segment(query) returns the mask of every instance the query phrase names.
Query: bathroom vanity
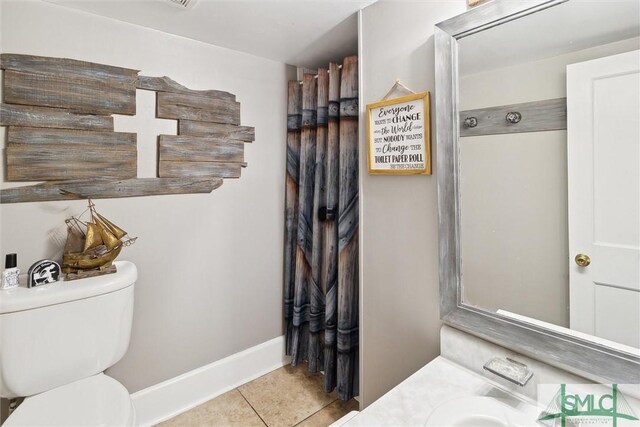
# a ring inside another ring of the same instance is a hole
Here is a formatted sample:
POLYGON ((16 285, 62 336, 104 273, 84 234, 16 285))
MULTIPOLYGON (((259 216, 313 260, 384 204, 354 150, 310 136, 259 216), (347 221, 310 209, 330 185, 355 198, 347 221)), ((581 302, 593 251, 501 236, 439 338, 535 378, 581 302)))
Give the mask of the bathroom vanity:
MULTIPOLYGON (((334 423, 331 427, 346 426, 443 426, 449 425, 464 426, 540 426, 537 421, 549 403, 545 397, 539 395, 539 391, 552 389, 559 384, 571 384, 578 388, 583 383, 585 391, 597 387, 606 390, 606 386, 598 386, 589 380, 473 336, 445 325, 441 331, 441 355, 422 368, 361 412, 352 412, 334 423), (503 358, 510 358, 524 364, 534 374, 525 386, 519 386, 483 369, 483 363, 496 356, 503 358)), ((640 385, 622 387, 625 398, 636 414, 640 414, 640 385)))

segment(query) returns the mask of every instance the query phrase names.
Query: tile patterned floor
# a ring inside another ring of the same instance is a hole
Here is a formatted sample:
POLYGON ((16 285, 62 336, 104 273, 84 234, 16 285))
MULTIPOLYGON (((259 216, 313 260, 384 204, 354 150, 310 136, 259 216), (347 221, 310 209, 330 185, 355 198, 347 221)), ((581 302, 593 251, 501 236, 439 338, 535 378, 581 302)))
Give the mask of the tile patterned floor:
POLYGON ((335 392, 328 394, 322 390, 322 374, 308 374, 304 364, 296 367, 286 366, 256 379, 165 422, 158 427, 191 427, 202 426, 225 427, 230 426, 255 427, 325 427, 353 410, 358 410, 358 403, 353 399, 346 402, 337 400, 335 392))

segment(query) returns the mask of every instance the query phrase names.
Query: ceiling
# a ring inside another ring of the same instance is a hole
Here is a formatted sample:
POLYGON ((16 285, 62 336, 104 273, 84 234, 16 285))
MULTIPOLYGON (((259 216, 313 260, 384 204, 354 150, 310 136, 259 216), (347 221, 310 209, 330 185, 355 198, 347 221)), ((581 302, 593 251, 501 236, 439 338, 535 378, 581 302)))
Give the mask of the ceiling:
POLYGON ((357 11, 375 2, 377 0, 196 0, 190 8, 184 9, 174 5, 168 0, 45 0, 49 2, 177 35, 301 67, 316 68, 331 61, 338 61, 348 55, 357 53, 357 11))

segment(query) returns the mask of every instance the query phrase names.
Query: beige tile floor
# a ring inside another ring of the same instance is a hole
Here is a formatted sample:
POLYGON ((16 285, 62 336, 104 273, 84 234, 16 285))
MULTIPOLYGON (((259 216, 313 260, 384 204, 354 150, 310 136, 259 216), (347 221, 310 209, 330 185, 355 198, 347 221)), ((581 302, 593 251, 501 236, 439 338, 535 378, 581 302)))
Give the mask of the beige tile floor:
POLYGON ((323 391, 322 384, 323 379, 321 374, 307 374, 306 365, 302 364, 296 367, 286 366, 258 378, 159 425, 161 427, 223 426, 262 427, 291 427, 295 426, 314 427, 325 427, 349 412, 358 409, 358 403, 353 399, 346 402, 337 400, 335 392, 328 394, 323 391))

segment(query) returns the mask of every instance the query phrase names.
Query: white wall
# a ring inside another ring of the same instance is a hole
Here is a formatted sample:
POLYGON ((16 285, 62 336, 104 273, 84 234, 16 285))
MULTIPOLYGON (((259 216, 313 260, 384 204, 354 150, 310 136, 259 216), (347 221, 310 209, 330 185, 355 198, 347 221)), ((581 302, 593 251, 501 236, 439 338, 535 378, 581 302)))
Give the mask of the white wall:
MULTIPOLYGON (((361 131, 361 218, 361 379, 360 390, 362 406, 368 405, 439 354, 438 234, 436 196, 436 168, 432 176, 375 176, 367 174, 365 134, 361 131)), ((360 44, 361 78, 361 110, 369 103, 379 101, 398 79, 415 92, 435 91, 433 29, 435 24, 465 11, 467 3, 463 0, 444 1, 380 1, 361 11, 360 44)), ((432 157, 435 161, 436 143, 434 135, 432 143, 432 157)), ((435 129, 435 114, 432 110, 432 136, 435 129)))
MULTIPOLYGON (((218 89, 234 93, 241 104, 242 124, 256 127, 256 142, 245 146, 248 165, 239 180, 226 180, 221 188, 208 195, 178 195, 96 201, 99 211, 139 238, 135 245, 124 249, 120 257, 135 262, 140 272, 136 287, 133 335, 128 354, 108 372, 133 392, 266 341, 282 334, 282 257, 287 81, 295 76, 295 69, 284 64, 38 1, 1 0, 1 52, 72 58, 137 69, 144 75, 168 76, 193 89, 218 89)), ((17 251, 21 270, 25 271, 31 263, 43 258, 59 258, 65 235, 64 218, 84 211, 85 201, 0 205, 1 254, 17 251)), ((154 120, 153 94, 138 91, 138 115, 134 118, 116 117, 116 130, 138 131, 139 176, 154 176, 156 134, 175 132, 175 122, 154 120)))

